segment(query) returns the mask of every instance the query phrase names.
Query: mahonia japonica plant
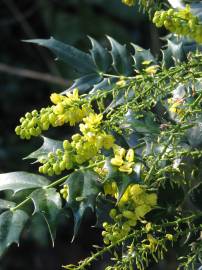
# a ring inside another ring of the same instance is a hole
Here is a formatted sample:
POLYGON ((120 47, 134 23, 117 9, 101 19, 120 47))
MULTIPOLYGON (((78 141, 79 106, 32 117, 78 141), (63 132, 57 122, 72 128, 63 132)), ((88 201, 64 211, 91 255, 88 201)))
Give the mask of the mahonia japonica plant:
POLYGON ((13 202, 0 199, 0 256, 14 242, 18 243, 22 231, 31 216, 29 211, 24 206, 33 203, 35 213, 41 214, 46 220, 52 241, 55 239, 57 221, 61 213, 71 210, 74 217, 74 238, 77 233, 86 210, 90 208, 97 217, 97 226, 102 228, 103 246, 98 248, 96 252, 76 265, 65 265, 64 269, 88 269, 96 259, 101 259, 105 253, 111 253, 111 260, 104 270, 150 269, 152 261, 158 264, 173 247, 178 257, 178 269, 201 269, 202 259, 202 169, 202 48, 202 29, 201 20, 202 6, 199 0, 192 4, 177 1, 147 1, 123 0, 122 2, 130 6, 137 5, 149 13, 152 20, 157 27, 163 26, 174 34, 168 36, 167 43, 158 59, 151 52, 132 43, 133 52, 112 38, 108 37, 110 49, 105 48, 94 39, 90 37, 91 47, 89 54, 54 39, 38 39, 26 41, 46 47, 53 51, 57 57, 65 62, 74 69, 78 77, 70 88, 61 93, 51 93, 49 106, 27 113, 21 118, 15 131, 20 138, 29 140, 32 136, 39 136, 49 129, 61 126, 74 126, 77 131, 72 135, 64 134, 63 140, 54 140, 42 135, 43 143, 40 148, 26 157, 38 163, 38 175, 22 171, 0 174, 0 191, 12 190, 14 194, 25 189, 31 191, 18 205, 13 196, 13 202))

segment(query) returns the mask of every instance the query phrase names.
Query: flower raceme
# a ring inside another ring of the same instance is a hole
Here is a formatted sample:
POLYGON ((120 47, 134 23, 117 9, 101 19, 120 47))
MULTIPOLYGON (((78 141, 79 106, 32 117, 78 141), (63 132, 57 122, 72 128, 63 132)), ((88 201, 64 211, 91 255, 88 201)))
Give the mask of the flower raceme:
POLYGON ((100 151, 102 148, 106 149, 110 149, 114 144, 115 139, 111 134, 107 134, 104 130, 101 131, 102 114, 91 113, 83 119, 83 123, 79 125, 81 133, 77 133, 72 136, 71 142, 67 140, 63 141, 63 149, 58 149, 54 152, 49 153, 47 157, 39 160, 43 165, 39 167, 39 172, 50 175, 56 174, 56 175, 60 174, 65 170, 69 170, 88 161, 88 162, 96 156, 100 155, 100 151))
POLYGON ((17 126, 15 130, 17 135, 18 135, 23 139, 29 139, 33 136, 38 136, 44 131, 48 130, 50 126, 56 127, 61 126, 67 123, 69 123, 71 127, 77 123, 81 122, 84 117, 88 116, 90 112, 93 112, 91 105, 87 103, 86 99, 81 99, 78 93, 78 89, 74 89, 72 93, 67 93, 66 96, 64 95, 53 93, 50 97, 53 104, 51 107, 43 108, 39 111, 35 110, 30 113, 26 113, 20 120, 21 125, 17 126))
MULTIPOLYGON (((126 190, 120 200, 117 204, 117 207, 111 210, 110 213, 111 218, 115 221, 111 224, 104 222, 103 225, 104 229, 103 234, 105 244, 109 244, 114 242, 120 239, 129 234, 133 227, 136 226, 137 222, 142 220, 146 214, 150 212, 157 204, 157 195, 154 193, 148 193, 141 185, 135 184, 130 184, 126 190)), ((117 199, 118 195, 118 188, 115 181, 111 183, 106 183, 104 186, 105 195, 109 195, 117 199)))
POLYGON ((118 167, 118 170, 121 172, 125 172, 129 174, 131 174, 133 170, 134 161, 135 155, 134 156, 134 151, 133 149, 129 149, 126 153, 126 150, 117 145, 116 145, 113 147, 114 151, 114 158, 111 159, 111 164, 114 166, 118 167))
POLYGON ((193 39, 198 43, 202 43, 202 26, 198 18, 191 13, 191 10, 189 5, 185 5, 187 6, 183 9, 178 10, 172 9, 170 9, 166 11, 156 11, 153 18, 153 23, 158 27, 166 26, 165 27, 166 29, 179 35, 184 35, 189 37, 193 39))

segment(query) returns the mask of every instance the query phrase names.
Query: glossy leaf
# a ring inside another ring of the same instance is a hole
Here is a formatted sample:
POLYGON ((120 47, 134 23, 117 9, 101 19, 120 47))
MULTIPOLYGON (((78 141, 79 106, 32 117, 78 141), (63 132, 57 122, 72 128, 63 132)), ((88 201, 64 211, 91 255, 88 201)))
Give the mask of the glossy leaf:
POLYGON ((112 64, 116 72, 121 75, 130 75, 132 72, 132 68, 131 59, 128 52, 126 48, 126 45, 122 45, 112 38, 108 36, 111 46, 111 53, 113 61, 113 64, 112 64))
POLYGON ((151 53, 150 50, 146 50, 139 46, 132 43, 131 44, 135 50, 135 55, 133 55, 133 57, 135 64, 135 69, 140 70, 141 70, 149 65, 157 64, 156 63, 156 61, 154 57, 151 53), (148 61, 148 65, 144 65, 145 60, 146 61, 148 61))
POLYGON ((67 180, 65 184, 67 184, 69 188, 69 193, 68 197, 67 202, 68 207, 70 207, 73 213, 74 217, 74 238, 77 233, 83 216, 84 215, 87 208, 89 208, 93 211, 94 211, 96 198, 101 189, 100 180, 99 182, 99 177, 95 172, 88 170, 84 170, 86 171, 77 171, 72 173, 67 180))
POLYGON ((15 193, 21 190, 37 188, 42 187, 48 185, 49 181, 43 176, 35 174, 24 172, 10 172, 12 173, 8 173, 0 174, 0 191, 3 190, 13 190, 14 194, 15 193))
POLYGON ((72 46, 68 45, 56 40, 52 37, 49 39, 35 39, 27 40, 24 42, 34 43, 45 47, 49 49, 55 53, 58 58, 65 62, 70 66, 75 69, 78 73, 83 74, 87 74, 97 70, 90 55, 72 46))
POLYGON ((99 43, 94 39, 91 37, 89 37, 90 40, 92 45, 92 49, 90 51, 92 58, 99 72, 105 72, 107 71, 109 66, 111 62, 111 57, 108 51, 99 43))
POLYGON ((102 79, 102 77, 98 76, 100 75, 96 73, 92 73, 81 77, 80 78, 75 80, 72 86, 68 89, 62 92, 62 94, 64 94, 76 88, 78 88, 80 94, 84 93, 88 90, 89 90, 95 85, 99 83, 102 79))
POLYGON ((20 210, 13 211, 15 212, 7 211, 5 212, 0 215, 0 257, 4 253, 7 248, 13 243, 19 244, 19 238, 22 231, 28 219, 28 216, 24 211, 20 210))
POLYGON ((38 189, 33 192, 30 196, 34 204, 34 214, 38 213, 42 214, 47 224, 50 234, 53 246, 54 246, 54 241, 56 234, 57 218, 62 206, 61 198, 58 192, 53 188, 49 188, 47 189, 38 189))
POLYGON ((198 147, 202 145, 202 117, 199 118, 199 119, 195 121, 196 123, 196 125, 188 130, 187 133, 187 138, 190 145, 195 148, 196 147, 198 147))
POLYGON ((3 209, 9 209, 15 206, 16 204, 13 202, 2 199, 0 199, 0 210, 3 209))
POLYGON ((43 136, 43 143, 41 147, 35 151, 30 154, 26 157, 23 159, 34 159, 47 158, 47 156, 49 152, 54 152, 58 149, 62 149, 63 142, 59 140, 54 140, 43 136))

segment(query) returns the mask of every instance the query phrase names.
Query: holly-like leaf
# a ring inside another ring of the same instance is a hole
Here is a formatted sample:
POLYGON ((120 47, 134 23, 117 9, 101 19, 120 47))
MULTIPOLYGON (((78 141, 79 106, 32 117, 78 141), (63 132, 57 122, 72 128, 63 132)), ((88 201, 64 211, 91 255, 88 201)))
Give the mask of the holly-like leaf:
POLYGON ((9 209, 15 206, 16 204, 13 202, 1 199, 0 200, 0 210, 3 209, 9 209))
POLYGON ((96 222, 95 227, 100 228, 102 228, 103 222, 110 222, 112 221, 109 215, 110 210, 115 207, 115 201, 109 200, 111 199, 106 198, 106 196, 99 194, 96 201, 96 222))
POLYGON ((113 64, 112 64, 116 72, 121 75, 130 75, 132 72, 132 68, 131 59, 127 50, 126 45, 122 45, 112 38, 108 36, 111 46, 111 53, 113 61, 113 64))
POLYGON ((135 55, 132 56, 134 60, 135 64, 135 69, 140 70, 141 70, 151 64, 153 65, 156 64, 156 60, 150 51, 150 50, 143 49, 143 48, 135 44, 131 43, 131 44, 135 50, 135 55), (145 60, 146 61, 148 62, 148 65, 144 65, 145 60))
POLYGON ((14 212, 10 211, 6 211, 0 215, 0 257, 4 253, 9 246, 13 243, 19 244, 19 238, 22 231, 28 219, 28 215, 25 212, 21 210, 15 210, 14 212))
POLYGON ((94 39, 91 37, 89 37, 90 40, 92 45, 92 49, 90 51, 92 58, 99 72, 105 72, 107 71, 109 66, 111 62, 111 57, 108 51, 99 43, 94 39))
POLYGON ((198 209, 202 210, 202 183, 200 183, 196 185, 192 190, 190 194, 190 198, 192 202, 198 209))
POLYGON ((38 189, 33 192, 30 196, 34 204, 34 214, 37 213, 41 213, 44 218, 47 224, 50 234, 53 246, 54 246, 54 240, 56 235, 56 231, 57 221, 58 215, 62 207, 61 197, 60 196, 56 189, 52 188, 47 188, 49 189, 38 189))
POLYGON ((149 112, 148 113, 144 113, 144 117, 139 119, 138 119, 136 115, 133 111, 129 110, 126 115, 125 120, 122 124, 123 129, 125 126, 130 127, 135 131, 138 133, 149 134, 158 134, 159 132, 159 127, 157 123, 155 122, 153 113, 149 112))
POLYGON ((41 158, 47 158, 48 153, 50 152, 54 152, 58 149, 62 149, 63 147, 63 142, 59 140, 54 140, 43 136, 43 143, 41 147, 35 151, 30 154, 26 157, 23 159, 35 159, 37 160, 41 158))
POLYGON ((79 90, 79 94, 84 93, 89 90, 95 85, 99 83, 102 79, 99 74, 95 73, 92 73, 81 77, 80 78, 75 80, 72 86, 68 89, 62 92, 62 94, 64 94, 68 92, 74 90, 72 89, 78 88, 79 90))
POLYGON ((10 172, 12 173, 8 173, 0 174, 0 191, 5 190, 13 190, 14 194, 15 193, 21 190, 37 188, 45 186, 49 184, 49 183, 48 179, 43 176, 42 176, 35 174, 24 172, 10 172))
POLYGON ((88 53, 83 52, 80 50, 72 46, 68 45, 56 40, 52 37, 49 39, 35 39, 27 40, 24 42, 34 43, 45 47, 49 49, 55 53, 58 58, 65 62, 72 67, 80 74, 88 74, 94 72, 96 72, 96 67, 91 57, 88 53))
POLYGON ((196 125, 188 130, 187 133, 187 138, 190 145, 195 148, 196 147, 198 147, 202 145, 202 117, 201 117, 195 121, 196 123, 196 125))
POLYGON ((85 213, 86 209, 89 208, 93 211, 94 211, 96 198, 101 189, 100 180, 99 182, 99 177, 95 172, 88 170, 84 170, 86 171, 77 171, 72 173, 69 177, 65 183, 66 184, 68 185, 69 191, 67 202, 68 207, 70 207, 73 213, 74 217, 74 237, 75 237, 78 231, 82 218, 85 213))
POLYGON ((114 86, 117 81, 117 78, 105 78, 98 83, 99 84, 94 85, 94 86, 90 92, 91 95, 96 93, 96 92, 100 90, 105 91, 106 91, 106 92, 111 90, 111 88, 112 90, 114 86))

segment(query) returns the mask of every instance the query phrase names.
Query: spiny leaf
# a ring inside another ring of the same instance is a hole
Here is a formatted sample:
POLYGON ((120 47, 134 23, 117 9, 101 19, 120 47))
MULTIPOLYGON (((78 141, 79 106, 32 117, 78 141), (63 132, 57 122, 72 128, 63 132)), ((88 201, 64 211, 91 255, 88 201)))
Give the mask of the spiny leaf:
POLYGON ((144 117, 139 119, 137 117, 133 111, 129 110, 126 115, 125 120, 125 122, 123 122, 122 127, 129 125, 132 129, 138 133, 153 134, 158 134, 159 132, 159 127, 157 123, 155 122, 153 113, 149 112, 148 113, 144 113, 144 117))
POLYGON ((68 185, 69 189, 69 193, 68 197, 67 204, 71 209, 73 213, 74 217, 74 237, 75 237, 78 231, 82 218, 85 213, 86 209, 89 208, 93 211, 94 211, 96 198, 101 189, 100 180, 99 182, 99 177, 95 172, 88 170, 84 170, 86 171, 77 171, 72 173, 69 177, 65 183, 66 184, 68 185))
POLYGON ((1 199, 0 200, 0 210, 3 209, 9 209, 15 206, 16 204, 13 202, 1 199))
POLYGON ((21 190, 28 189, 36 188, 41 187, 48 185, 49 182, 48 179, 42 176, 30 173, 24 172, 12 172, 10 173, 0 174, 0 191, 3 190, 13 190, 14 192, 15 193, 21 190))
POLYGON ((187 133, 187 138, 190 145, 195 148, 201 146, 202 144, 202 116, 201 116, 195 121, 196 125, 188 130, 187 133))
POLYGON ((47 224, 50 234, 53 246, 54 246, 54 240, 56 235, 56 231, 57 219, 59 213, 62 206, 61 198, 58 192, 54 188, 50 188, 48 189, 38 189, 33 192, 30 196, 34 204, 35 209, 34 210, 34 214, 38 213, 42 214, 47 224))
POLYGON ((198 209, 202 210, 202 183, 200 183, 196 185, 192 190, 190 194, 190 198, 192 202, 198 209))
POLYGON ((131 43, 131 44, 135 50, 135 55, 132 56, 134 60, 135 64, 135 68, 138 70, 142 70, 145 66, 147 66, 151 64, 156 64, 156 60, 152 54, 151 54, 150 50, 146 50, 139 46, 135 44, 131 43), (148 65, 144 65, 145 60, 146 61, 148 62, 148 65))
POLYGON ((102 79, 98 84, 95 84, 91 91, 90 90, 89 94, 94 94, 98 91, 100 90, 108 92, 106 91, 108 91, 112 90, 114 86, 117 81, 117 79, 115 78, 106 78, 102 79))
POLYGON ((96 71, 96 68, 90 55, 72 46, 68 45, 56 40, 52 37, 49 39, 35 39, 27 40, 24 42, 34 43, 45 47, 49 49, 55 53, 57 57, 65 62, 69 65, 73 67, 79 74, 86 74, 91 73, 96 71))
POLYGON ((28 219, 28 216, 24 211, 20 210, 13 211, 15 212, 7 211, 5 212, 0 215, 0 257, 4 253, 7 248, 13 243, 19 244, 19 239, 21 232, 23 229, 28 219))
POLYGON ((62 92, 62 94, 64 94, 76 88, 80 89, 79 90, 79 94, 84 93, 89 90, 95 85, 99 83, 102 79, 98 73, 92 73, 81 77, 80 78, 75 80, 72 86, 68 89, 62 92))
POLYGON ((99 43, 94 39, 91 37, 89 37, 90 40, 92 45, 92 49, 90 51, 92 58, 99 72, 106 72, 108 69, 111 63, 111 57, 108 51, 99 43))
POLYGON ((23 159, 37 159, 37 160, 41 158, 47 158, 48 153, 50 152, 54 152, 58 149, 62 149, 62 146, 63 142, 59 140, 54 140, 43 136, 43 143, 41 147, 35 151, 30 154, 26 157, 23 159))
POLYGON ((108 36, 107 38, 109 39, 111 46, 111 53, 113 61, 113 64, 112 64, 116 72, 121 75, 126 75, 126 76, 131 74, 133 70, 132 69, 131 59, 128 52, 126 48, 126 45, 122 45, 112 38, 108 36))

